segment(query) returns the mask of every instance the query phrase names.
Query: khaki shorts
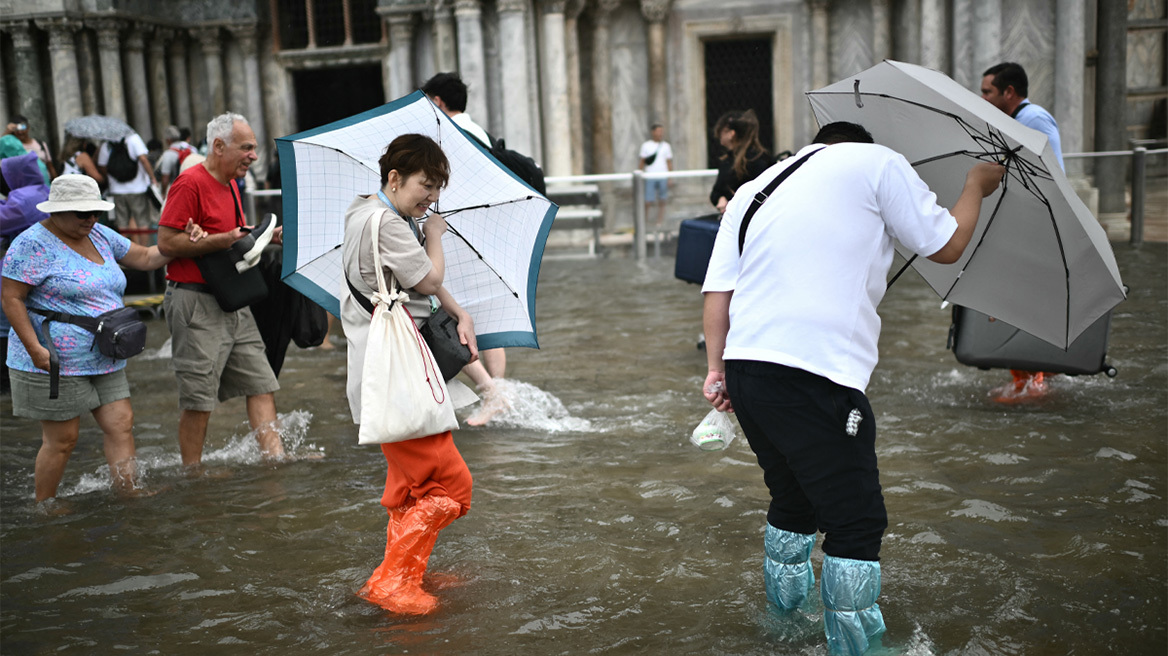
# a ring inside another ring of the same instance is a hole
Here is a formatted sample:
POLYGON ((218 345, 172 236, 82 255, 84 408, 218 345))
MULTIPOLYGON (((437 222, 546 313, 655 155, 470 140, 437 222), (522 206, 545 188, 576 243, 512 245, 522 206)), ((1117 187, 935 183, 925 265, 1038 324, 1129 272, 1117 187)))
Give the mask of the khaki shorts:
POLYGON ((59 398, 50 400, 50 376, 46 373, 27 372, 13 369, 9 370, 12 392, 13 415, 44 421, 67 421, 78 417, 87 412, 116 401, 130 397, 130 389, 124 368, 111 373, 88 376, 60 376, 59 381, 59 398))
POLYGON ((149 199, 148 192, 138 194, 126 194, 110 195, 115 206, 115 219, 118 229, 124 229, 129 227, 130 218, 134 217, 138 229, 157 229, 161 213, 149 199))
POLYGON ((280 388, 267 359, 263 342, 250 310, 246 308, 230 313, 221 311, 212 294, 167 286, 163 306, 166 320, 172 336, 172 362, 178 382, 180 410, 213 411, 217 402, 240 396, 253 396, 274 392, 280 388))

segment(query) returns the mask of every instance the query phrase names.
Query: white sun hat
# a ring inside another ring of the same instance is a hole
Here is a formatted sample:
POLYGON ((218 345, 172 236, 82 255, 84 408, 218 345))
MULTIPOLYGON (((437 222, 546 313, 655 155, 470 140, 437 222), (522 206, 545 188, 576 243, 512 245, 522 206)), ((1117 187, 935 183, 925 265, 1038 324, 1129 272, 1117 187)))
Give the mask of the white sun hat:
POLYGON ((79 211, 108 211, 114 208, 114 203, 102 199, 100 190, 96 181, 90 176, 79 174, 64 174, 53 180, 50 189, 48 200, 37 204, 37 210, 48 213, 79 211))

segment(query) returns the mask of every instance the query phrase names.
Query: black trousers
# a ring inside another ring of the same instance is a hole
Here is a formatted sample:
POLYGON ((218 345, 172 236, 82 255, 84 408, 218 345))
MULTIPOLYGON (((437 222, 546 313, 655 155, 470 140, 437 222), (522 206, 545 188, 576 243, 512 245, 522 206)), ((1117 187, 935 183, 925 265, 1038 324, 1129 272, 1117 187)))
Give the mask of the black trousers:
POLYGON ((733 360, 725 362, 727 391, 745 435, 762 468, 771 499, 767 520, 775 528, 806 534, 825 532, 824 553, 836 557, 877 562, 887 516, 881 491, 875 451, 875 419, 867 398, 861 391, 839 385, 826 378, 796 368, 765 362, 733 360), (850 410, 858 409, 862 416, 855 437, 846 432, 850 410))

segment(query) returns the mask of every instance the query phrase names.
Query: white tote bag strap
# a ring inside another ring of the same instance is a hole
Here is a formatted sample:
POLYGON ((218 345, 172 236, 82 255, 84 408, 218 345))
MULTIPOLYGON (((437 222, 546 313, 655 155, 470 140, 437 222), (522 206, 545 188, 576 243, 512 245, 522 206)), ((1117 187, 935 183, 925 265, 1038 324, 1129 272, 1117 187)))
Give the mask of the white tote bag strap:
POLYGON ((377 292, 372 299, 375 306, 382 303, 390 305, 396 300, 404 305, 409 299, 408 295, 399 288, 395 276, 391 276, 391 285, 387 287, 384 275, 384 271, 379 248, 379 229, 383 211, 375 211, 370 220, 371 236, 374 262, 378 286, 377 292))

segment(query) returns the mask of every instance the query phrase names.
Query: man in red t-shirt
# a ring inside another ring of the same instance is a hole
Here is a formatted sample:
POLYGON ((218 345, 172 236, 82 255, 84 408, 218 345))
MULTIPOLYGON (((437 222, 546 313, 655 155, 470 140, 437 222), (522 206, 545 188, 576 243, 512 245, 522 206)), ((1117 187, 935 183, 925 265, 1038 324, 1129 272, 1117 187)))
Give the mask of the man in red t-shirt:
MULTIPOLYGON (((265 354, 264 345, 249 307, 226 313, 220 308, 200 272, 194 258, 226 249, 246 234, 242 227, 244 222, 236 179, 244 175, 257 157, 255 135, 242 115, 227 113, 212 119, 206 130, 210 148, 205 160, 176 178, 169 191, 159 224, 158 243, 160 252, 175 259, 168 265, 164 312, 172 337, 172 359, 179 387, 179 443, 183 465, 196 466, 200 463, 209 417, 217 402, 245 395, 249 421, 264 457, 279 458, 284 453, 278 429, 274 393, 279 387, 265 354), (184 231, 191 220, 207 234, 202 240, 193 243, 184 231)), ((277 228, 272 243, 280 243, 281 228, 277 228)))

